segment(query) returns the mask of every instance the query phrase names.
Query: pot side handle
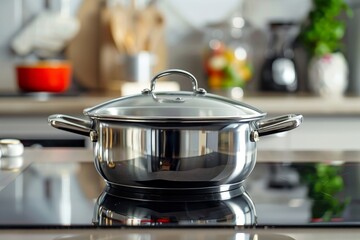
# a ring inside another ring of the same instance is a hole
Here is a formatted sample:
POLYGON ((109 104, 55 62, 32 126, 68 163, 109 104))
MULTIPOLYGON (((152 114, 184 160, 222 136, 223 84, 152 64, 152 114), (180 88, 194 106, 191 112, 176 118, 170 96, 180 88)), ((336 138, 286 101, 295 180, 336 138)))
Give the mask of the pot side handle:
POLYGON ((255 123, 256 124, 256 128, 255 130, 251 132, 251 138, 250 136, 251 141, 258 141, 260 137, 268 135, 282 132, 291 130, 297 127, 301 124, 303 120, 303 116, 298 114, 287 114, 289 115, 285 115, 272 118, 263 120, 260 120, 255 123))
POLYGON ((94 131, 92 127, 93 125, 91 121, 66 115, 60 114, 56 114, 48 117, 48 121, 51 126, 55 128, 82 135, 90 137, 94 131))

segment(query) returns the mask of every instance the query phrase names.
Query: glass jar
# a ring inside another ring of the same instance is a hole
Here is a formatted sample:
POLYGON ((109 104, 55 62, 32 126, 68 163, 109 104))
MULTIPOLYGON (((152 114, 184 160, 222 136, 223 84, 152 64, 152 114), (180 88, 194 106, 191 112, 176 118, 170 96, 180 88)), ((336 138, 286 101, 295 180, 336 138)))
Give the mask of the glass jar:
POLYGON ((240 88, 242 89, 247 85, 245 84, 253 78, 253 68, 251 62, 251 49, 245 38, 245 20, 241 17, 234 17, 230 20, 232 21, 213 24, 208 24, 206 32, 206 46, 204 60, 204 66, 209 90, 226 90, 234 88, 240 88))

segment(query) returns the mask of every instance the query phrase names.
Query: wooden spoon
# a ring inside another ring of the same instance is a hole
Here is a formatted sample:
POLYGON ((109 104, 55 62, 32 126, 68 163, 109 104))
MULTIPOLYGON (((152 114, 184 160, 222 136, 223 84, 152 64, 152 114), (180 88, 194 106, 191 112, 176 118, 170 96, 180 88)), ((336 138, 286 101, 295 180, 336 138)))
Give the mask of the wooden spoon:
POLYGON ((120 53, 121 52, 126 51, 126 45, 124 44, 126 32, 127 24, 126 14, 125 10, 122 6, 116 5, 112 10, 110 20, 110 28, 113 39, 116 46, 120 53))
POLYGON ((156 50, 160 42, 160 40, 163 36, 164 31, 163 30, 165 21, 163 16, 155 7, 151 7, 152 22, 150 32, 148 36, 147 42, 146 44, 148 51, 152 52, 156 52, 156 50))

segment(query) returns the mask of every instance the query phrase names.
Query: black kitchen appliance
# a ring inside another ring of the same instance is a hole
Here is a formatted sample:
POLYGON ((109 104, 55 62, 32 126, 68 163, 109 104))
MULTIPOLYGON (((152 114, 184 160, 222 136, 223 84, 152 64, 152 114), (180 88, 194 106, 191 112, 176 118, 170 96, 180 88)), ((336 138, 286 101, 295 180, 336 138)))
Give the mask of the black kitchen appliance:
POLYGON ((270 40, 269 38, 267 53, 261 69, 260 78, 260 90, 264 91, 285 92, 294 92, 298 90, 298 79, 297 68, 295 62, 294 50, 293 48, 294 40, 299 30, 299 26, 291 22, 274 22, 269 24, 270 36, 270 40))

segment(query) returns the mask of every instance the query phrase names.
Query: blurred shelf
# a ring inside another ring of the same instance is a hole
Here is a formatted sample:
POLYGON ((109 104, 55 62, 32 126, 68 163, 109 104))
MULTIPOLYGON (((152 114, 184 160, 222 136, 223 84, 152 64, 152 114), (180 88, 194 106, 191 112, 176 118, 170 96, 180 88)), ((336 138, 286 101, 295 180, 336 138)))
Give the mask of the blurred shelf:
POLYGON ((330 98, 325 98, 314 96, 308 96, 302 95, 298 96, 294 95, 290 95, 286 96, 257 96, 245 97, 243 101, 264 111, 270 114, 299 113, 299 114, 308 115, 320 116, 329 115, 339 116, 344 115, 350 116, 352 115, 356 116, 360 116, 360 97, 352 97, 330 98))
MULTIPOLYGON (((348 96, 340 98, 323 98, 315 96, 305 95, 284 95, 262 94, 246 95, 241 101, 257 108, 271 115, 276 114, 298 113, 304 115, 325 116, 360 116, 360 97, 356 97, 348 96)), ((15 96, 17 95, 5 96, 0 94, 0 115, 20 115, 46 115, 58 113, 82 115, 83 109, 88 108, 120 96, 112 93, 87 93, 85 94, 53 95, 37 95, 15 96)))

